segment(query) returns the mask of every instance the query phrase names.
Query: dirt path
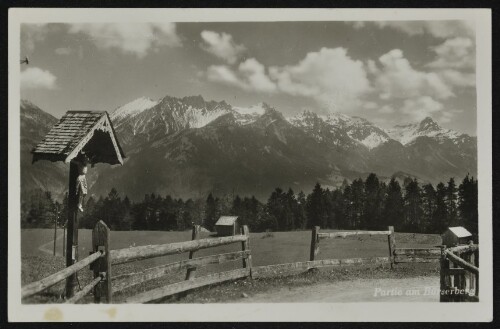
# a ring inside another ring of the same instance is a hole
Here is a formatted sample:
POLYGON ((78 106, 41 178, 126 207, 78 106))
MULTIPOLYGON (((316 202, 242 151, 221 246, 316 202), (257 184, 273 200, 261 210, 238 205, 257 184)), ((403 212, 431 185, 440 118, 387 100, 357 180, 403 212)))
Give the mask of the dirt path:
POLYGON ((399 279, 378 279, 372 280, 362 279, 350 281, 345 281, 292 288, 282 288, 264 293, 260 293, 240 300, 237 302, 248 303, 305 302, 418 302, 439 302, 439 277, 415 277, 417 278, 399 279))
MULTIPOLYGON (((53 249, 54 241, 52 238, 52 240, 38 247, 38 250, 48 254, 53 254, 53 249)), ((62 249, 61 245, 62 245, 63 234, 58 234, 56 238, 56 255, 61 256, 62 256, 62 249)))

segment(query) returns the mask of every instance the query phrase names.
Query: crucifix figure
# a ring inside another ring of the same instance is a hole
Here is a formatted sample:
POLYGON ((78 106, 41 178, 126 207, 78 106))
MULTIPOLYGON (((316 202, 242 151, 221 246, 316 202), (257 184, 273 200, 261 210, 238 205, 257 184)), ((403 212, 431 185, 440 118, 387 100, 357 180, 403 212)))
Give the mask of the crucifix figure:
POLYGON ((88 169, 88 160, 85 156, 82 161, 78 162, 78 175, 76 185, 76 191, 78 202, 77 207, 80 212, 83 212, 83 204, 88 191, 86 176, 88 169))

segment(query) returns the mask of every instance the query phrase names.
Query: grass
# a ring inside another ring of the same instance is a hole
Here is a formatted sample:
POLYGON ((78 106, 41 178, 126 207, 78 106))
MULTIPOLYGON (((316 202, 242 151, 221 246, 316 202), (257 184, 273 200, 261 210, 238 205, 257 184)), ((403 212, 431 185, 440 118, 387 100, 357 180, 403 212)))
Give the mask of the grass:
MULTIPOLYGON (((400 277, 420 275, 424 273, 435 275, 437 270, 437 264, 411 264, 399 265, 393 272, 384 267, 369 267, 359 266, 347 268, 337 268, 289 277, 285 276, 272 279, 242 280, 230 284, 216 285, 199 289, 180 300, 174 299, 179 302, 206 301, 215 302, 240 296, 245 287, 251 287, 254 293, 259 291, 282 285, 302 285, 321 281, 346 279, 364 276, 368 278, 383 277, 400 277)), ((253 266, 260 266, 309 260, 309 252, 311 235, 310 231, 295 231, 293 232, 273 232, 271 237, 268 233, 250 233, 250 248, 252 252, 253 266)), ((43 278, 65 267, 62 255, 62 239, 57 240, 57 256, 52 256, 51 252, 52 248, 53 230, 47 229, 27 229, 22 231, 21 243, 22 263, 21 275, 23 285, 43 278), (45 243, 45 252, 38 248, 45 243)), ((387 237, 382 235, 375 236, 352 236, 343 238, 321 240, 318 259, 388 256, 387 237)), ((190 240, 191 232, 129 231, 112 231, 111 236, 111 249, 117 249, 152 244, 162 244, 190 240)), ((113 274, 141 271, 146 268, 186 259, 188 254, 182 254, 150 259, 121 265, 113 266, 113 274)), ((396 233, 396 247, 430 247, 439 245, 441 241, 439 235, 396 233)), ((114 295, 117 302, 136 293, 185 279, 183 272, 155 280, 114 295)), ((32 298, 25 301, 29 303, 54 302, 60 301, 64 286, 63 282, 32 298)), ((241 267, 241 260, 217 265, 211 265, 198 270, 196 275, 200 276, 219 271, 225 271, 241 267)), ((89 254, 91 243, 91 230, 79 230, 79 254, 81 259, 89 254)), ((241 250, 241 245, 238 243, 199 251, 195 253, 195 257, 206 255, 224 253, 241 250)), ((78 276, 81 288, 92 279, 90 270, 84 269, 79 272, 78 276)), ((200 238, 210 237, 210 233, 201 233, 200 238)), ((57 234, 62 237, 62 229, 57 234)))

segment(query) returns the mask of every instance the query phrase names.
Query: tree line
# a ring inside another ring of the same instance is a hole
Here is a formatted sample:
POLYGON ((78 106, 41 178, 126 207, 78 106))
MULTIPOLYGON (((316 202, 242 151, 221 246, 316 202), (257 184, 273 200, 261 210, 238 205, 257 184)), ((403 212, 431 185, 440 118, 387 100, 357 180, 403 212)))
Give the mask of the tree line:
MULTIPOLYGON (((86 203, 84 212, 79 215, 79 225, 83 228, 92 228, 98 220, 103 220, 113 230, 187 230, 194 224, 200 224, 212 232, 218 218, 223 215, 238 215, 242 225, 248 225, 253 232, 270 230, 277 231, 303 230, 316 226, 334 229, 385 229, 390 225, 401 232, 442 233, 448 226, 464 226, 473 233, 477 233, 478 217, 478 181, 468 174, 457 187, 454 178, 449 179, 447 183, 429 184, 420 184, 417 179, 406 178, 401 185, 394 177, 387 183, 381 181, 373 172, 364 180, 360 178, 349 183, 345 180, 341 186, 333 189, 322 187, 318 182, 309 194, 276 188, 270 195, 265 203, 252 196, 215 196, 211 193, 204 199, 188 199, 174 198, 168 195, 164 197, 154 194, 146 194, 143 200, 132 203, 126 195, 123 199, 114 187, 107 196, 96 199, 89 197, 86 203)), ((55 217, 62 226, 67 216, 67 195, 62 203, 53 200, 50 193, 38 189, 24 196, 21 209, 21 227, 53 227, 55 217)))

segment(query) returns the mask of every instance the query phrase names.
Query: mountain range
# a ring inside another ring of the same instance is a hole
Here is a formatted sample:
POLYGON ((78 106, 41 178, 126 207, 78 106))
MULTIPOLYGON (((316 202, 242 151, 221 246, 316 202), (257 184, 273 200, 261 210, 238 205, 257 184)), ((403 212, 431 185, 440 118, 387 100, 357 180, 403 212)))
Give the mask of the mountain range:
MULTIPOLYGON (((186 198, 204 197, 210 192, 219 195, 230 193, 244 195, 252 194, 265 199, 273 189, 278 187, 309 191, 317 181, 328 187, 340 186, 343 181, 366 177, 372 171, 382 179, 416 177, 422 182, 436 183, 454 177, 459 180, 468 173, 477 175, 477 138, 441 127, 430 116, 420 122, 398 126, 385 130, 362 118, 336 113, 322 116, 308 110, 288 118, 276 109, 264 103, 247 108, 233 106, 225 102, 207 101, 200 96, 178 98, 167 96, 159 100, 140 98, 109 112, 117 134, 127 157, 123 166, 96 165, 91 171, 89 182, 91 193, 97 196, 107 194, 112 186, 133 200, 142 199, 147 192, 186 198)), ((41 187, 59 195, 65 190, 68 170, 65 165, 43 161, 31 165, 30 150, 58 120, 28 101, 22 100, 21 105, 21 170, 23 189, 41 187)))

